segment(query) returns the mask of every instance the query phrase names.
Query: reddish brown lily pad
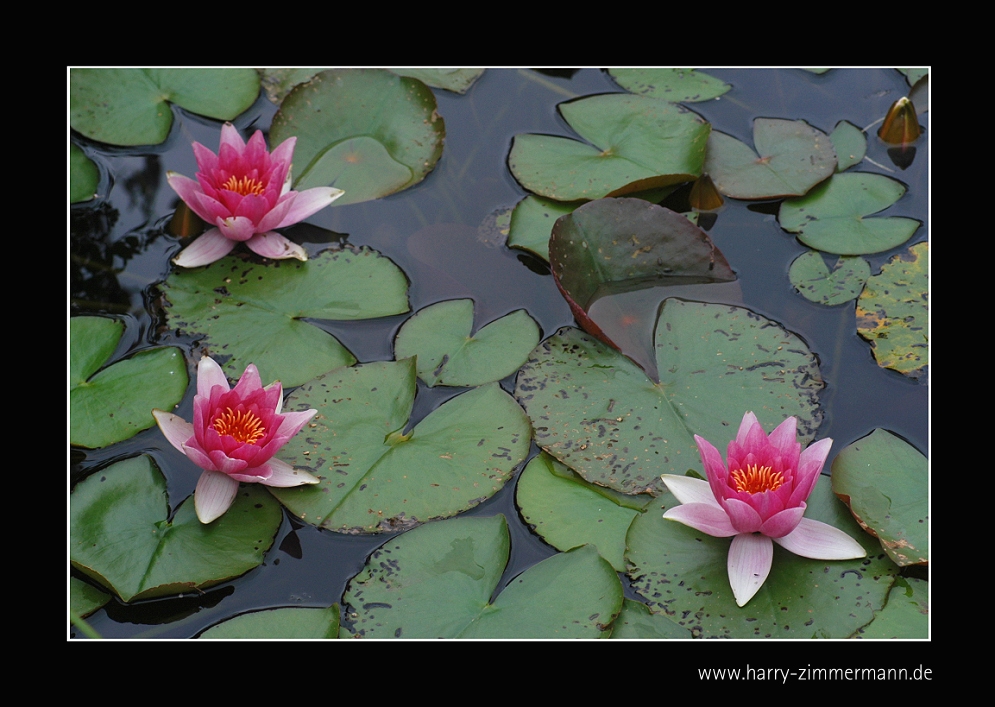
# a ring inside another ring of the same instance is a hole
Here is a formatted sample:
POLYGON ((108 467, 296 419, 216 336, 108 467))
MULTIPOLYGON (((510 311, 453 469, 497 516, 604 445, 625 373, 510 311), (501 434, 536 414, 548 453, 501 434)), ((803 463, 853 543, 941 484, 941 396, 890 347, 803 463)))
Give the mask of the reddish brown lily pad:
POLYGON ((653 285, 685 285, 734 281, 736 277, 722 253, 714 245, 706 233, 676 212, 639 199, 607 198, 591 202, 558 219, 553 228, 549 246, 550 265, 555 280, 577 320, 585 330, 614 348, 620 349, 589 315, 591 304, 603 295, 636 290, 653 285))

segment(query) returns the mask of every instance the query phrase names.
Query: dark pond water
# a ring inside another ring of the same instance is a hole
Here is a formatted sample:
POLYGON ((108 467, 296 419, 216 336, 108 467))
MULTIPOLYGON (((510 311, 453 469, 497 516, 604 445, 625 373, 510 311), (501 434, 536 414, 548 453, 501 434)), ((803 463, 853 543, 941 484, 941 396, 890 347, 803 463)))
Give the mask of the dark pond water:
MULTIPOLYGON (((513 135, 528 132, 574 136, 554 107, 569 98, 621 90, 604 72, 588 68, 560 78, 528 70, 487 70, 465 96, 435 91, 448 134, 438 167, 418 186, 378 201, 325 209, 286 233, 314 254, 335 240, 373 247, 390 258, 409 276, 411 311, 444 299, 473 297, 478 323, 524 307, 548 336, 574 320, 542 262, 525 253, 484 242, 479 227, 497 211, 513 207, 526 193, 508 171, 506 160, 513 135)), ((155 285, 167 276, 178 242, 164 231, 179 200, 164 180, 167 169, 191 176, 197 171, 190 142, 217 146, 221 124, 180 111, 167 144, 140 151, 98 147, 96 154, 114 178, 105 204, 72 209, 70 247, 70 314, 104 313, 123 317, 128 329, 115 357, 152 345, 179 345, 193 362, 201 355, 193 343, 164 328, 155 285)), ((876 366, 868 344, 857 336, 853 303, 831 308, 809 303, 788 282, 788 265, 807 248, 777 226, 775 204, 727 201, 708 232, 738 274, 744 304, 801 336, 818 356, 827 385, 822 395, 825 418, 818 436, 834 438, 833 454, 877 427, 891 429, 928 455, 929 385, 876 366)), ((263 567, 201 594, 128 605, 113 601, 90 617, 90 623, 103 637, 190 637, 221 620, 249 610, 281 606, 326 606, 341 600, 347 581, 360 570, 368 554, 389 536, 349 536, 319 530, 286 517, 263 567)), ((800 70, 708 70, 734 87, 720 99, 688 106, 720 130, 752 144, 752 120, 757 117, 802 118, 827 133, 843 118, 862 128, 882 118, 893 101, 909 92, 904 76, 892 69, 835 70, 821 76, 800 70)), ((910 242, 898 249, 867 257, 874 273, 897 251, 929 238, 929 132, 919 141, 914 162, 903 171, 894 165, 871 131, 867 159, 857 170, 891 175, 909 186, 907 194, 884 214, 915 218, 923 223, 910 242)), ((165 474, 173 503, 193 492, 199 472, 154 429, 100 451, 70 450, 71 483, 114 460, 141 452, 152 454, 165 474)), ((512 533, 511 561, 502 583, 555 552, 522 523, 514 503, 515 478, 493 498, 471 511, 469 515, 505 514, 512 533)), ((358 323, 320 323, 363 362, 393 359, 391 339, 406 315, 358 323)), ((235 122, 245 135, 256 128, 267 130, 276 108, 262 97, 235 122)), ((415 420, 460 391, 433 391, 419 383, 415 420)), ((190 420, 192 390, 176 412, 190 420)), ((686 189, 663 204, 680 210, 686 189)), ((513 377, 502 384, 513 392, 513 377)), ((919 122, 928 128, 928 113, 919 122)))

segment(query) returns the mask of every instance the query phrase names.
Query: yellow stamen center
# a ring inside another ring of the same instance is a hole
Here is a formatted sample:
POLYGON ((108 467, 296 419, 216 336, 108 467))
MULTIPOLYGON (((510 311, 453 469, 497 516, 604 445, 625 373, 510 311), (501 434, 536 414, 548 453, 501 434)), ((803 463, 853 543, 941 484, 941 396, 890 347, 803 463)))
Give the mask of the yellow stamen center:
POLYGON ((222 189, 233 191, 244 196, 249 194, 260 195, 264 193, 265 189, 264 185, 259 181, 255 179, 247 177, 238 178, 233 175, 226 182, 221 185, 222 189))
POLYGON ((213 426, 219 435, 230 435, 237 441, 241 443, 254 444, 265 435, 266 430, 261 420, 255 413, 247 411, 235 412, 229 407, 214 420, 213 426))
POLYGON ((774 491, 784 484, 784 478, 781 472, 773 473, 771 467, 760 467, 753 465, 745 468, 733 470, 730 474, 735 491, 754 494, 766 491, 774 491))

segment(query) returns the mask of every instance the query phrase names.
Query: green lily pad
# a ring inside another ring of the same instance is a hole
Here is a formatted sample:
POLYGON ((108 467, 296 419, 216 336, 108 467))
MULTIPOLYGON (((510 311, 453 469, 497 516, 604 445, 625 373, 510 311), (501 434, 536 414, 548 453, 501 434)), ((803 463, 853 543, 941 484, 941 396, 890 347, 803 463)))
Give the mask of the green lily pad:
POLYGON ((94 198, 99 184, 100 175, 96 164, 74 143, 69 143, 70 200, 70 204, 73 204, 90 200, 94 198))
POLYGON ((558 218, 571 212, 586 202, 582 201, 565 202, 529 195, 519 202, 512 212, 508 246, 528 250, 548 261, 549 257, 548 246, 553 225, 558 218))
POLYGON ((516 502, 526 523, 549 544, 562 551, 586 544, 594 545, 603 557, 618 571, 624 571, 625 535, 632 520, 652 499, 648 496, 631 496, 590 484, 565 466, 543 452, 531 461, 520 476, 516 489, 516 502))
POLYGON ((111 599, 110 595, 81 580, 71 576, 69 580, 69 594, 70 610, 80 617, 85 618, 106 604, 111 599))
POLYGON ((626 598, 623 603, 623 609, 613 624, 611 638, 616 639, 688 639, 692 637, 691 633, 663 614, 652 613, 646 605, 626 598))
POLYGON ((385 196, 417 184, 432 170, 441 155, 445 132, 444 121, 436 111, 436 100, 430 89, 418 80, 398 76, 387 70, 331 70, 322 72, 305 84, 297 86, 284 100, 272 123, 270 139, 275 144, 296 135, 295 164, 298 169, 294 187, 299 190, 330 185, 345 191, 335 206, 361 202, 385 196))
POLYGON ((843 256, 839 258, 831 273, 821 254, 815 251, 807 251, 794 260, 789 269, 789 279, 794 287, 808 300, 829 306, 839 305, 854 299, 859 295, 870 275, 870 266, 864 258, 843 256))
POLYGON ((483 68, 391 68, 390 70, 398 75, 418 79, 430 87, 443 89, 463 95, 477 79, 485 72, 483 68))
POLYGON ((196 114, 220 120, 232 120, 250 107, 256 100, 260 87, 258 75, 251 69, 202 69, 180 68, 176 69, 71 69, 70 74, 70 123, 72 128, 89 138, 110 144, 127 146, 160 144, 167 139, 173 120, 170 102, 196 114))
POLYGON ((395 638, 595 638, 607 636, 607 627, 621 609, 623 596, 617 574, 593 547, 585 546, 544 560, 517 577, 491 602, 509 557, 509 536, 505 517, 499 515, 487 518, 459 518, 422 526, 391 540, 372 554, 364 569, 349 582, 343 601, 353 610, 354 627, 341 629, 340 637, 395 638))
POLYGON ((754 143, 756 151, 732 136, 714 130, 708 138, 708 150, 704 168, 722 194, 738 199, 766 199, 805 195, 811 188, 833 174, 837 164, 833 143, 826 134, 812 127, 802 120, 795 121, 757 117, 754 122, 754 143))
POLYGON ((508 161, 512 173, 522 186, 536 194, 561 201, 571 201, 621 195, 691 181, 701 174, 710 125, 698 116, 675 104, 643 96, 623 94, 608 94, 588 97, 561 104, 557 107, 564 119, 587 143, 564 137, 529 134, 515 135, 508 161))
POLYGON ((886 553, 898 565, 928 564, 929 506, 928 492, 929 474, 927 458, 908 443, 886 430, 877 429, 869 435, 849 445, 838 454, 832 465, 832 486, 835 493, 849 506, 854 517, 867 532, 878 538, 886 553))
POLYGON ((260 70, 260 79, 262 88, 271 102, 279 106, 292 89, 301 84, 308 82, 317 74, 330 67, 324 68, 265 68, 260 70))
POLYGON ((216 624, 202 633, 198 638, 207 639, 319 639, 338 638, 340 613, 339 604, 326 608, 287 607, 246 613, 216 624))
POLYGON ((633 589, 648 602, 652 611, 662 612, 698 637, 755 638, 846 638, 871 621, 875 613, 881 609, 898 570, 851 518, 845 506, 833 496, 828 479, 822 476, 808 500, 807 517, 833 525, 860 542, 868 552, 868 558, 844 561, 815 560, 796 556, 775 543, 772 566, 766 582, 744 607, 737 606, 728 582, 727 559, 731 538, 715 538, 682 524, 662 518, 662 511, 678 502, 667 492, 649 510, 634 520, 627 538, 627 553, 633 589))
POLYGON ((590 316, 591 305, 601 295, 644 288, 650 285, 683 285, 734 281, 736 277, 722 253, 714 245, 706 233, 680 214, 639 199, 601 199, 584 205, 556 221, 549 244, 550 267, 555 280, 577 320, 584 329, 610 345, 618 347, 590 316))
POLYGON ((474 304, 470 298, 437 303, 421 310, 405 322, 398 332, 395 343, 395 356, 398 360, 416 356, 418 376, 431 388, 437 385, 456 386, 476 386, 503 379, 517 370, 526 360, 530 351, 538 344, 540 336, 538 325, 524 310, 517 310, 486 325, 471 336, 474 304))
POLYGON ((778 219, 783 229, 797 234, 800 241, 811 248, 841 255, 856 255, 876 253, 894 248, 911 238, 920 225, 917 220, 903 217, 887 217, 865 218, 894 204, 906 191, 905 187, 898 181, 882 175, 863 173, 845 173, 836 175, 802 198, 786 200, 780 207, 778 219))
POLYGON ((129 438, 156 424, 150 412, 154 409, 170 410, 181 401, 189 382, 183 352, 174 346, 141 351, 96 373, 116 349, 124 330, 123 322, 101 317, 75 317, 70 319, 70 441, 72 445, 90 448, 103 447, 129 438))
POLYGON ((451 516, 475 506, 501 489, 527 455, 531 433, 523 410, 494 382, 448 400, 405 434, 416 390, 416 372, 413 358, 397 362, 378 362, 330 372, 301 386, 287 397, 286 410, 315 408, 318 412, 306 429, 287 443, 277 456, 294 466, 306 469, 320 478, 322 483, 298 488, 272 489, 272 493, 294 514, 309 523, 335 530, 357 533, 395 530, 432 519, 451 516))
MULTIPOLYGON (((439 88, 463 95, 483 73, 484 69, 463 68, 435 69, 391 68, 390 71, 400 76, 417 79, 430 87, 439 88)), ((323 68, 271 68, 261 70, 261 81, 269 99, 276 105, 280 105, 293 88, 309 81, 317 74, 332 67, 323 68)))
POLYGON ((797 416, 800 437, 806 442, 812 440, 822 418, 817 395, 823 386, 816 359, 801 339, 772 321, 743 308, 669 298, 662 304, 655 331, 656 353, 661 382, 656 383, 629 359, 575 328, 564 328, 538 346, 519 374, 515 394, 533 422, 537 444, 590 482, 626 493, 660 493, 664 488, 660 474, 683 474, 690 468, 704 473, 693 435, 697 434, 719 445, 733 437, 745 411, 753 411, 767 430, 790 416, 797 416))
POLYGON ((651 68, 623 69, 615 68, 607 71, 621 87, 631 92, 671 102, 698 102, 714 99, 730 90, 731 86, 718 79, 692 69, 668 68, 651 68))
POLYGON ((929 639, 929 585, 927 581, 914 578, 897 577, 889 594, 886 606, 876 614, 874 620, 856 634, 859 638, 870 639, 929 639))
POLYGON ((196 518, 192 496, 184 501, 170 518, 165 478, 150 457, 142 455, 114 464, 88 477, 74 487, 70 497, 70 557, 72 565, 114 592, 124 601, 147 599, 203 589, 241 575, 259 565, 272 542, 283 517, 278 505, 266 491, 255 485, 246 485, 241 488, 232 507, 219 519, 205 526, 196 518))
POLYGON ((346 248, 342 250, 328 250, 305 262, 285 260, 264 264, 250 262, 239 256, 229 256, 202 268, 174 270, 161 287, 170 306, 165 310, 170 327, 181 328, 188 334, 204 337, 216 354, 232 356, 222 366, 230 378, 238 379, 248 364, 255 363, 264 381, 280 380, 284 386, 295 386, 329 370, 354 363, 356 359, 334 337, 302 319, 307 318, 346 321, 370 319, 408 312, 407 279, 391 260, 368 248, 346 248))
POLYGON ((929 72, 928 68, 900 68, 897 70, 905 75, 910 86, 914 86, 919 80, 925 76, 928 76, 929 72))
POLYGON ((856 314, 858 333, 871 343, 873 352, 879 366, 891 368, 911 377, 917 377, 923 373, 928 365, 928 241, 911 246, 906 252, 898 254, 882 267, 880 274, 870 277, 858 300, 856 314))
POLYGON ((841 172, 862 161, 866 153, 867 140, 863 132, 858 128, 847 121, 839 121, 830 136, 838 161, 836 171, 841 172))

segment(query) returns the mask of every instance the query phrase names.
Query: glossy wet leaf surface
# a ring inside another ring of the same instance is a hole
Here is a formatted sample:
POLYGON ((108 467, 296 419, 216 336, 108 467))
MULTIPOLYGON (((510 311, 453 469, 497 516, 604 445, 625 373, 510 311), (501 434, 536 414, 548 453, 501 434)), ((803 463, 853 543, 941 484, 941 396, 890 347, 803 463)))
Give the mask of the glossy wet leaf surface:
POLYGON ((591 306, 599 295, 642 288, 651 285, 685 285, 731 281, 736 279, 725 258, 704 231, 679 214, 641 199, 597 199, 555 222, 550 242, 550 267, 557 284, 582 327, 607 343, 613 343, 589 314, 591 306))
POLYGON ((481 68, 391 68, 391 71, 399 75, 417 79, 429 86, 435 88, 440 88, 460 94, 466 93, 473 84, 485 71, 481 68))
POLYGON ((606 94, 560 104, 558 108, 561 115, 585 142, 559 136, 520 134, 515 136, 508 161, 512 173, 523 187, 541 196, 561 201, 571 201, 621 195, 693 180, 701 173, 710 126, 698 116, 675 104, 642 96, 623 94, 606 94))
POLYGON ((69 582, 69 604, 71 611, 84 618, 106 604, 112 596, 86 582, 70 575, 69 582))
POLYGON ((222 622, 206 630, 198 638, 207 639, 276 639, 289 640, 338 638, 340 614, 339 604, 334 604, 327 608, 287 607, 260 611, 243 614, 222 622))
POLYGON ((549 257, 549 242, 553 225, 558 218, 572 212, 586 201, 563 202, 536 196, 530 195, 517 204, 512 214, 508 245, 528 250, 548 261, 549 257))
POLYGON ((471 335, 473 324, 474 304, 472 300, 464 299, 438 303, 422 309, 403 324, 395 339, 395 356, 398 360, 416 356, 418 376, 431 387, 436 385, 457 386, 476 386, 500 380, 513 373, 522 365, 539 340, 539 328, 533 319, 523 310, 517 310, 483 326, 471 335))
POLYGON ((874 621, 859 631, 855 636, 866 639, 929 639, 929 582, 911 577, 898 577, 888 596, 887 605, 875 615, 874 621))
POLYGON ((689 467, 703 473, 693 433, 711 440, 731 439, 745 410, 753 410, 765 428, 771 428, 790 415, 798 416, 801 441, 811 441, 822 419, 817 396, 823 385, 817 362, 802 340, 771 321, 744 308, 667 298, 662 306, 656 328, 656 358, 661 381, 657 384, 628 358, 575 328, 563 328, 536 348, 517 378, 516 396, 531 418, 537 444, 587 480, 625 493, 662 492, 661 474, 683 474, 689 467))
POLYGON ((839 305, 857 298, 870 275, 870 266, 867 261, 860 257, 839 257, 831 271, 820 253, 813 251, 807 251, 794 260, 789 269, 789 279, 797 291, 810 301, 830 306, 839 305))
POLYGON ((616 639, 692 639, 692 633, 676 623, 663 614, 653 614, 646 605, 628 598, 624 600, 622 611, 613 624, 611 638, 616 639))
POLYGON ((630 92, 676 103, 687 102, 697 102, 713 99, 729 91, 732 87, 724 82, 709 75, 693 69, 667 68, 654 68, 620 69, 608 69, 608 72, 618 84, 630 92))
POLYGON ((74 143, 70 143, 69 148, 70 203, 74 204, 94 199, 99 183, 99 170, 94 162, 74 143))
POLYGON ((871 277, 858 300, 856 312, 858 333, 871 343, 875 358, 880 366, 893 369, 915 378, 922 375, 928 365, 928 288, 928 242, 922 242, 895 256, 883 266, 879 274, 871 277))
POLYGON ((405 189, 421 181, 433 168, 441 155, 445 131, 444 120, 437 114, 435 96, 423 83, 382 70, 342 70, 323 71, 305 84, 298 85, 284 100, 272 123, 270 139, 274 145, 293 135, 297 137, 294 168, 294 189, 301 190, 321 186, 333 186, 346 192, 335 202, 338 206, 371 200, 405 189))
POLYGON ((155 424, 151 411, 156 408, 171 411, 181 400, 189 382, 183 352, 175 347, 158 348, 141 351, 101 369, 115 350, 125 329, 121 321, 102 317, 75 317, 70 320, 70 387, 69 391, 70 443, 81 447, 94 448, 103 447, 129 438, 155 424))
POLYGON ((800 241, 811 248, 840 255, 855 255, 876 253, 894 248, 911 238, 920 225, 916 220, 897 216, 870 217, 898 201, 907 189, 899 182, 883 175, 850 172, 836 175, 802 198, 786 200, 780 207, 778 219, 782 228, 797 235, 800 241))
POLYGON ((407 279, 392 261, 368 248, 347 248, 336 251, 328 250, 307 261, 285 260, 262 264, 231 255, 203 268, 174 270, 161 287, 168 304, 166 312, 169 325, 201 339, 213 356, 231 356, 222 365, 229 378, 237 379, 249 363, 255 363, 264 382, 279 380, 286 387, 298 385, 324 372, 355 362, 355 358, 331 335, 303 319, 309 318, 351 322, 408 312, 407 279))
POLYGON ((878 538, 883 548, 897 565, 928 564, 929 520, 928 488, 929 484, 928 460, 919 451, 897 436, 883 429, 877 429, 869 435, 849 445, 838 454, 832 465, 832 487, 837 496, 847 503, 858 522, 871 534, 878 538))
POLYGON ((259 79, 254 69, 202 68, 119 69, 99 68, 95 69, 71 69, 70 74, 70 123, 72 128, 91 139, 110 144, 126 146, 159 144, 166 140, 173 122, 172 103, 193 113, 221 120, 232 120, 252 105, 259 93, 259 79))
POLYGON ((208 525, 201 524, 195 514, 192 497, 185 499, 171 517, 166 492, 166 480, 150 457, 143 455, 118 462, 93 474, 76 485, 70 496, 70 556, 73 566, 112 590, 124 601, 160 597, 206 588, 243 574, 261 563, 274 538, 283 517, 278 504, 258 485, 242 485, 232 506, 222 517, 208 525))
POLYGON ((622 606, 622 586, 610 565, 588 546, 550 557, 517 576, 490 602, 509 557, 509 537, 505 517, 500 515, 487 518, 459 518, 422 526, 391 540, 373 553, 364 569, 349 583, 343 601, 356 615, 352 626, 343 627, 341 635, 369 638, 597 638, 607 635, 609 625, 622 606))
POLYGON ((758 118, 754 121, 753 148, 727 134, 715 131, 709 136, 707 157, 704 168, 722 194, 739 199, 764 199, 802 195, 832 174, 836 167, 837 161, 832 142, 826 134, 802 121, 765 118, 758 118))
POLYGON ((652 499, 648 495, 631 496, 590 484, 558 461, 544 453, 531 460, 522 473, 517 483, 516 502, 526 523, 549 544, 562 551, 585 544, 595 546, 600 554, 618 571, 624 571, 625 535, 632 520, 652 499))
POLYGON ((493 495, 505 484, 528 453, 531 429, 522 409, 496 384, 489 384, 451 398, 406 432, 416 389, 413 358, 397 362, 380 362, 335 370, 306 383, 288 396, 284 410, 315 408, 318 412, 311 422, 278 453, 278 457, 319 477, 322 483, 300 488, 272 490, 285 506, 304 521, 330 529, 351 532, 378 532, 403 528, 435 518, 449 517, 476 505, 493 495))
POLYGON ((773 564, 766 582, 745 607, 737 607, 728 580, 727 559, 731 538, 715 538, 680 523, 662 518, 662 511, 678 503, 668 492, 634 521, 629 531, 627 559, 634 588, 656 613, 663 613, 698 637, 757 638, 846 638, 873 619, 875 612, 880 611, 898 570, 877 545, 853 520, 844 504, 833 496, 828 478, 822 477, 809 499, 805 516, 838 527, 860 542, 868 552, 868 558, 844 561, 822 561, 799 557, 774 544, 773 564))
POLYGON ((830 136, 838 159, 836 171, 841 172, 861 162, 866 154, 867 140, 863 132, 851 123, 847 121, 839 121, 830 136))

